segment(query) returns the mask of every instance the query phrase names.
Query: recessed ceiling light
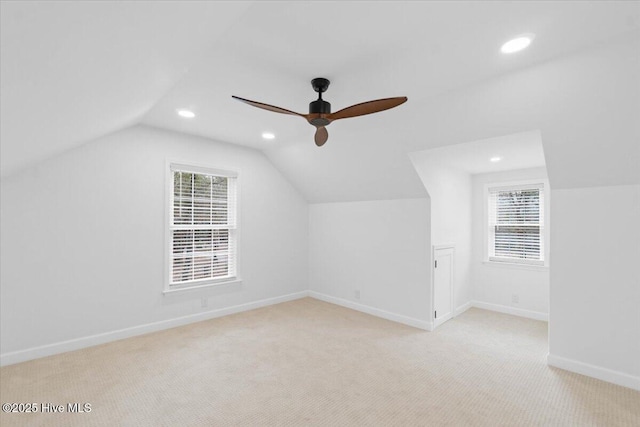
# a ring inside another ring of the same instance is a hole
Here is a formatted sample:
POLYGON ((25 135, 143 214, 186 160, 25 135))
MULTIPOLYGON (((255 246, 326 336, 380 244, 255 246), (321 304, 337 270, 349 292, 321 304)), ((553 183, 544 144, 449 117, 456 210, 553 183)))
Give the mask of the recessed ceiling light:
POLYGON ((178 115, 185 118, 193 118, 195 117, 195 113, 192 111, 185 109, 178 109, 177 112, 178 115))
POLYGON ((525 34, 527 35, 522 35, 507 42, 503 44, 501 48, 501 52, 507 54, 514 53, 524 49, 530 45, 534 37, 534 34, 525 34))
POLYGON ((494 162, 498 162, 502 160, 502 157, 496 156, 495 157, 491 157, 490 160, 490 161, 496 163, 494 162))
POLYGON ((273 133, 267 132, 262 133, 262 135, 263 139, 271 140, 275 138, 275 135, 273 133))

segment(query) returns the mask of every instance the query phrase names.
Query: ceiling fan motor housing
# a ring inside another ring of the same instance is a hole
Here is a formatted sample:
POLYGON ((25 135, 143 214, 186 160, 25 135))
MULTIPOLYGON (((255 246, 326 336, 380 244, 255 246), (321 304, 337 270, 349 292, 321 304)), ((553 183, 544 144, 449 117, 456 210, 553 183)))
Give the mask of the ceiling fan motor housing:
POLYGON ((319 100, 314 101, 309 104, 309 113, 312 114, 330 114, 331 112, 331 104, 328 102, 321 99, 317 99, 319 100))

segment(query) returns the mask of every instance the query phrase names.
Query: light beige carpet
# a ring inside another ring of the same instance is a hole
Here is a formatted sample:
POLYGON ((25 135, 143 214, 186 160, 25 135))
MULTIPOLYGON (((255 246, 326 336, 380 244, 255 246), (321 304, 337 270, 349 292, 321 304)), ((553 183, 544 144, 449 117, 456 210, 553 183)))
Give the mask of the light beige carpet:
POLYGON ((92 403, 90 414, 1 414, 1 426, 268 426, 272 425, 371 426, 596 426, 640 426, 640 392, 546 366, 547 323, 475 309, 470 310, 430 333, 308 298, 296 301, 2 368, 1 375, 1 402, 92 403))

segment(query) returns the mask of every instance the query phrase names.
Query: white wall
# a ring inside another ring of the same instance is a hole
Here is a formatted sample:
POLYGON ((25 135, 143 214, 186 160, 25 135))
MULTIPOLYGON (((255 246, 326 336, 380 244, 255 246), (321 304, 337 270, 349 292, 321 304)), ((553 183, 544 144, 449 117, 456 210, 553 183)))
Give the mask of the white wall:
POLYGON ((310 205, 309 232, 310 247, 309 252, 310 290, 339 300, 334 302, 342 303, 349 302, 406 317, 398 320, 417 325, 430 323, 431 301, 430 291, 429 199, 400 199, 396 200, 317 204, 310 205), (355 290, 360 290, 360 299, 355 298, 355 290))
MULTIPOLYGON (((529 180, 547 180, 546 168, 532 168, 494 173, 478 174, 472 175, 472 242, 473 246, 471 259, 472 283, 474 294, 474 300, 488 308, 544 319, 548 316, 549 308, 549 271, 547 267, 529 266, 512 266, 505 264, 489 263, 483 262, 486 258, 487 241, 485 231, 487 222, 484 185, 529 180), (513 301, 516 294, 518 302, 513 301)), ((546 226, 552 225, 553 218, 546 217, 546 226)), ((545 255, 549 255, 548 250, 545 255)))
POLYGON ((550 323, 550 350, 549 363, 586 374, 640 389, 640 185, 618 186, 552 190, 552 228, 550 323))
POLYGON ((15 175, 2 179, 1 196, 2 215, 1 320, 1 354, 83 337, 308 290, 308 204, 261 153, 251 149, 144 127, 135 127, 89 143, 15 175), (165 176, 167 158, 239 171, 240 199, 240 275, 243 280, 241 285, 222 286, 172 295, 163 296, 165 252, 165 176), (207 298, 207 307, 203 309, 201 298, 207 298))
POLYGON ((455 248, 454 263, 454 301, 456 309, 460 309, 471 301, 472 293, 470 274, 471 244, 471 178, 469 173, 433 161, 428 150, 423 152, 411 153, 410 157, 416 170, 429 194, 431 205, 431 245, 453 244, 455 248))

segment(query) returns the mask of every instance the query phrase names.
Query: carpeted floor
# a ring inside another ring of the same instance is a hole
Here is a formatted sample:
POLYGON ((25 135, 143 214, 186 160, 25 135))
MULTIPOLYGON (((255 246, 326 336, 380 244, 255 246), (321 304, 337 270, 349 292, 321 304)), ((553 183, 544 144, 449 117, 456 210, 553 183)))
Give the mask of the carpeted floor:
POLYGON ((2 368, 0 372, 2 402, 91 403, 90 413, 1 414, 1 426, 305 426, 422 426, 640 426, 640 392, 546 366, 547 323, 472 308, 430 333, 313 299, 304 299, 2 368))

